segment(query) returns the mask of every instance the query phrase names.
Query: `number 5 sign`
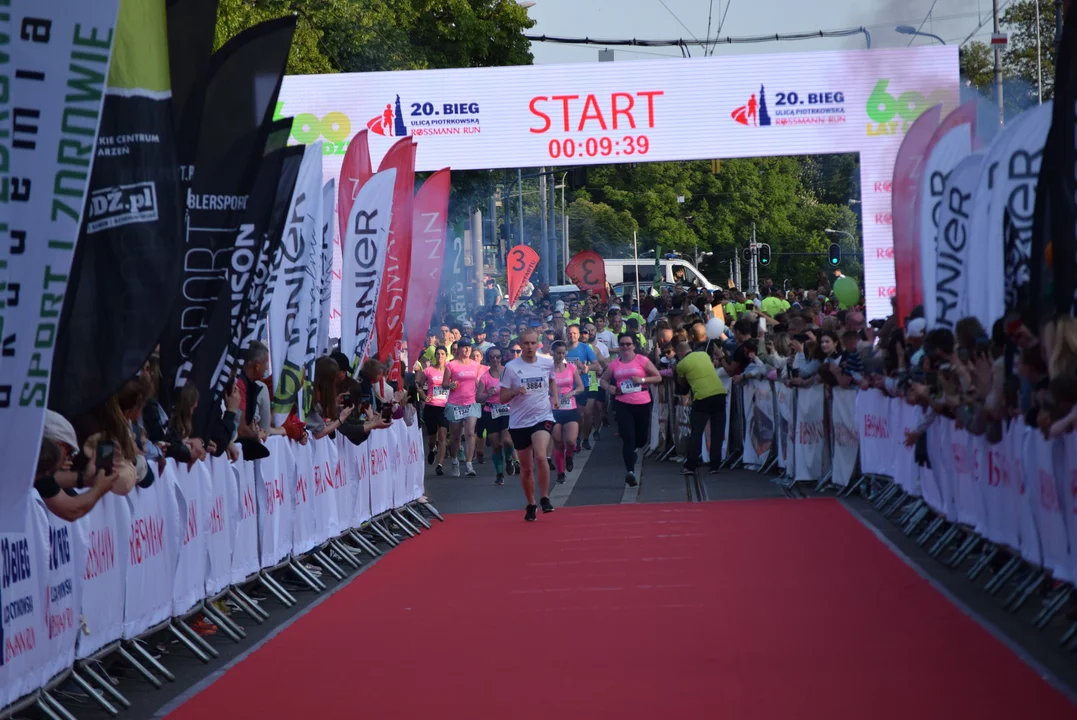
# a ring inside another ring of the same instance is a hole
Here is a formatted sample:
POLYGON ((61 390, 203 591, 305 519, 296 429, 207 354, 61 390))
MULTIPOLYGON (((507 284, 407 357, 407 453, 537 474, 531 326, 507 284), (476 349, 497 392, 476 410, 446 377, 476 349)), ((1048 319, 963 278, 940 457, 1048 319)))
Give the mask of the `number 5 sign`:
POLYGON ((582 251, 573 256, 566 268, 566 274, 573 283, 583 291, 592 294, 598 294, 602 296, 604 302, 608 301, 608 294, 606 286, 606 276, 603 258, 596 251, 582 251))
POLYGON ((520 291, 528 282, 539 261, 539 257, 535 250, 525 245, 516 245, 509 251, 507 264, 508 266, 509 306, 514 307, 519 299, 520 291))

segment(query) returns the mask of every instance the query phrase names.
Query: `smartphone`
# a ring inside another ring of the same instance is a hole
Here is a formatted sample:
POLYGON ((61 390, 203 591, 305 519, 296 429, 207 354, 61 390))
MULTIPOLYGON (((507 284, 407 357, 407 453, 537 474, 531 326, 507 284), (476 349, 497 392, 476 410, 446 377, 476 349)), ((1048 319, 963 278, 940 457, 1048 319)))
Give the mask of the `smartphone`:
POLYGON ((924 377, 925 384, 932 388, 937 387, 938 383, 938 373, 935 371, 931 371, 929 372, 925 372, 924 377))
POLYGON ((96 454, 96 467, 99 471, 103 470, 106 474, 111 474, 113 470, 114 461, 114 444, 110 441, 102 441, 98 443, 96 454))
POLYGON ((351 407, 353 404, 352 398, 350 393, 345 393, 341 395, 341 406, 346 408, 347 407, 351 407))
POLYGON ((393 415, 395 403, 388 403, 383 406, 381 411, 381 415, 382 419, 386 422, 391 422, 393 415))
POLYGON ((224 389, 224 394, 226 397, 231 394, 233 389, 239 368, 238 364, 233 367, 231 371, 227 382, 224 389))
POLYGON ((800 370, 796 368, 791 368, 790 371, 790 377, 793 378, 799 378, 800 376, 800 370))

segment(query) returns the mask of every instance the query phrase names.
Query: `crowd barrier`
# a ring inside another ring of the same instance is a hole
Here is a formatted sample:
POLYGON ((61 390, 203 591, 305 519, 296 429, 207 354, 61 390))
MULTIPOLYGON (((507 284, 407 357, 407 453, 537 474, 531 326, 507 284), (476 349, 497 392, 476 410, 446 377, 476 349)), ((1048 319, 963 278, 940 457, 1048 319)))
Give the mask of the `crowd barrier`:
POLYGON ((418 424, 398 420, 357 446, 339 435, 301 444, 276 435, 267 441, 268 459, 232 462, 225 457, 212 457, 187 467, 170 460, 151 487, 120 496, 109 493, 83 518, 69 523, 48 512, 36 492, 25 534, 0 534, 3 579, 0 585, 0 707, 12 711, 16 701, 35 703, 49 717, 71 717, 40 689, 55 685, 58 678, 72 677, 105 710, 127 704, 120 694, 81 661, 115 648, 148 680, 159 686, 158 674, 170 679, 169 671, 131 640, 161 629, 168 630, 205 662, 217 651, 177 620, 201 611, 237 642, 243 630, 208 603, 228 593, 258 623, 269 617, 239 588, 257 581, 285 605, 296 601, 267 571, 288 566, 313 590, 326 587, 295 559, 310 556, 340 579, 345 575, 321 548, 338 549, 337 561, 360 565, 336 539, 347 534, 372 555, 381 553, 356 530, 375 530, 390 546, 398 542, 381 519, 387 518, 410 535, 429 525, 411 506, 424 494, 423 442, 418 424))
MULTIPOLYGON (((926 431, 926 463, 918 463, 915 446, 906 445, 906 435, 921 423, 923 410, 879 391, 833 388, 820 385, 797 389, 762 379, 730 385, 722 466, 767 471, 778 468, 776 479, 791 496, 802 497, 797 485, 813 484, 816 491, 834 487, 843 495, 869 485, 869 497, 884 515, 894 519, 932 555, 956 570, 978 551, 966 574, 974 581, 990 567, 991 577, 984 589, 993 594, 1010 587, 1003 606, 1013 613, 1039 590, 1045 595, 1034 624, 1043 629, 1077 594, 1077 433, 1051 440, 1019 418, 1010 421, 997 444, 960 428, 954 420, 940 417, 926 431)), ((650 450, 662 457, 687 455, 688 398, 677 395, 669 380, 656 388, 650 450)), ((1077 651, 1077 626, 1074 622, 1062 636, 1062 644, 1077 651)))

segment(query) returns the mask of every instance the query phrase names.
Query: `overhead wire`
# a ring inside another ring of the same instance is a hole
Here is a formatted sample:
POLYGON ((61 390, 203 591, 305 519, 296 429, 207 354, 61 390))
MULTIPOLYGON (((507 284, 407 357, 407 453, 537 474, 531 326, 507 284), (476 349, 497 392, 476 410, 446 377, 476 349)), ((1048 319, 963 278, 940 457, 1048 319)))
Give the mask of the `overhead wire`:
POLYGON ((665 0, 658 0, 661 4, 670 14, 689 34, 695 41, 698 44, 705 49, 706 45, 699 40, 690 29, 674 12, 666 3, 665 0))
MULTIPOLYGON (((939 0, 933 0, 932 4, 927 13, 925 17, 917 28, 917 34, 921 31, 923 27, 931 16, 931 14, 938 1, 939 0)), ((917 35, 913 34, 907 46, 911 46, 914 39, 917 35)))

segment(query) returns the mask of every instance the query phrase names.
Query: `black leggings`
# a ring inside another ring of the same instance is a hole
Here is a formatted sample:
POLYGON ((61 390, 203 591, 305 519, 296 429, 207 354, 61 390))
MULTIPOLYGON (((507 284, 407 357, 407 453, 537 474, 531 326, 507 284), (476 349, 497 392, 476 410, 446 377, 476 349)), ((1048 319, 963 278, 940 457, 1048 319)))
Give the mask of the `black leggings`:
POLYGON ((652 402, 635 405, 616 400, 615 405, 615 413, 618 430, 622 443, 622 455, 627 472, 634 472, 636 459, 636 449, 644 447, 648 444, 649 426, 652 407, 652 402))

